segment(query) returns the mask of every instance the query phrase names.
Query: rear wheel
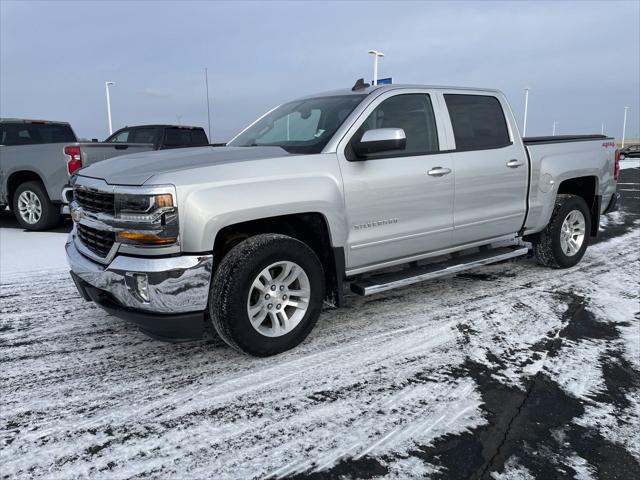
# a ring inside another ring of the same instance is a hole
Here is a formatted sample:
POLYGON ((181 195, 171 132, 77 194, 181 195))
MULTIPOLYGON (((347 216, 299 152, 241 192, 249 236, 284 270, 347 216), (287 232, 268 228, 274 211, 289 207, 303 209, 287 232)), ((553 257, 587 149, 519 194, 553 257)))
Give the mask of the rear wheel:
POLYGON ((556 202, 548 225, 533 241, 534 253, 539 263, 554 268, 567 268, 576 265, 584 255, 588 245, 589 235, 591 228, 591 219, 589 210, 583 198, 573 195, 562 194, 557 196, 556 202))
POLYGON ((270 356, 292 348, 302 342, 311 331, 319 316, 324 296, 325 283, 322 265, 313 251, 305 244, 291 237, 275 234, 262 234, 250 238, 237 245, 222 259, 213 279, 210 295, 209 308, 214 327, 222 339, 232 347, 255 356, 270 356))
POLYGON ((34 181, 30 181, 21 184, 15 191, 13 199, 13 208, 16 218, 22 227, 26 229, 35 231, 48 229, 54 226, 59 222, 60 216, 59 207, 52 203, 49 198, 44 187, 40 182, 34 181))

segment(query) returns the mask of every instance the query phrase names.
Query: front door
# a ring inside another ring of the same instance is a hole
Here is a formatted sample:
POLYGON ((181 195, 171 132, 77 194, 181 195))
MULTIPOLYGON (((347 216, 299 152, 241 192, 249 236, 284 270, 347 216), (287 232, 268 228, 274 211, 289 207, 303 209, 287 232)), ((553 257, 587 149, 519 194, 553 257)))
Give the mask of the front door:
POLYGON ((433 96, 426 91, 412 90, 406 93, 388 92, 371 103, 346 137, 338 152, 343 179, 346 210, 349 230, 346 255, 347 269, 360 269, 390 261, 445 248, 451 245, 453 224, 453 191, 454 183, 453 160, 449 154, 440 152, 440 145, 445 143, 434 114, 433 96), (360 139, 365 131, 378 128, 403 128, 407 139, 404 149, 357 158, 350 145, 360 139))

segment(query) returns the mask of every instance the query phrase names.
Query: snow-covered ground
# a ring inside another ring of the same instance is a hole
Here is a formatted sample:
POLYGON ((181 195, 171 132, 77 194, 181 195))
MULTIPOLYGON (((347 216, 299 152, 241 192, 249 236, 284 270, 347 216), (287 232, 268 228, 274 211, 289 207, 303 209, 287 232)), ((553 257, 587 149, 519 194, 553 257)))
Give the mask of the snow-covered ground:
POLYGON ((625 159, 620 161, 620 168, 623 169, 636 168, 640 168, 640 159, 630 158, 629 159, 625 159))
POLYGON ((65 258, 64 249, 67 234, 56 232, 26 232, 22 230, 13 228, 0 228, 0 280, 6 276, 18 273, 36 272, 46 270, 58 270, 66 268, 67 263, 65 258))
MULTIPOLYGON (((18 478, 205 478, 228 479, 277 478, 493 478, 502 480, 538 478, 640 478, 640 242, 640 215, 635 202, 603 219, 603 234, 578 266, 565 271, 542 268, 531 259, 522 259, 368 298, 349 297, 345 309, 325 309, 314 332, 299 348, 265 360, 239 355, 209 332, 203 342, 172 345, 147 338, 130 325, 79 299, 61 261, 65 234, 0 233, 18 246, 38 235, 35 249, 52 262, 47 272, 3 271, 0 298, 1 409, 0 414, 1 474, 18 478)), ((628 183, 637 191, 637 170, 624 170, 635 175, 628 183)), ((2 260, 13 261, 2 242, 2 260)))

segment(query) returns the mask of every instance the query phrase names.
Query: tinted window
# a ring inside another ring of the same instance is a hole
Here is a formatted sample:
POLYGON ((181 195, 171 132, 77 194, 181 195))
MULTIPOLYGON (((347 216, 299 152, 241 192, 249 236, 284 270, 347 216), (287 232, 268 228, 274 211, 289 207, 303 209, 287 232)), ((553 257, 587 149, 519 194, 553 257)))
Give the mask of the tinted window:
POLYGON ((117 132, 112 136, 107 139, 106 142, 123 143, 125 143, 129 141, 129 137, 131 130, 126 129, 128 130, 123 130, 119 132, 117 132))
POLYGON ((450 94, 444 94, 445 99, 453 127, 457 150, 469 150, 501 147, 511 143, 506 122, 502 108, 497 98, 489 96, 450 94))
POLYGON ((76 141, 76 137, 71 129, 68 125, 48 124, 22 123, 16 124, 6 124, 2 126, 1 138, 0 144, 8 146, 17 145, 26 145, 55 143, 71 143, 76 141))
POLYGON ((236 137, 228 146, 279 146, 291 153, 320 153, 348 116, 363 99, 366 95, 344 95, 338 96, 309 98, 288 103, 280 106, 264 116, 236 137))
POLYGON ((195 146, 207 145, 210 143, 209 142, 205 133, 204 130, 201 129, 191 130, 191 144, 195 146))
POLYGON ((190 145, 191 141, 191 133, 188 129, 170 128, 165 129, 165 136, 164 145, 168 147, 183 146, 190 145))
POLYGON ((132 136, 131 143, 154 143, 155 136, 156 132, 156 128, 137 128, 133 130, 132 136))
MULTIPOLYGON (((367 130, 382 128, 402 128, 406 136, 406 148, 398 153, 403 154, 423 154, 438 151, 439 147, 435 120, 430 97, 424 94, 406 94, 392 97, 382 102, 370 115, 360 128, 358 138, 367 130)), ((381 156, 391 156, 394 152, 387 152, 381 156)))

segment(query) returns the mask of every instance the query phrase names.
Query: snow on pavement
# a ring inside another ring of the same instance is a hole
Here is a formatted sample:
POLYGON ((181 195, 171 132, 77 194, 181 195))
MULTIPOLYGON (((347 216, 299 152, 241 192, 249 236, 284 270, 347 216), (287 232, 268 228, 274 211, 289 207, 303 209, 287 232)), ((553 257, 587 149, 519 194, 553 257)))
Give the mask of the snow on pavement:
MULTIPOLYGON (((325 310, 310 337, 297 349, 266 359, 243 356, 225 346, 210 330, 202 342, 171 344, 155 341, 78 297, 63 265, 49 252, 52 270, 44 274, 17 270, 4 272, 0 292, 0 356, 1 368, 0 455, 3 476, 19 478, 128 478, 137 477, 242 479, 265 478, 497 478, 549 478, 561 469, 571 478, 640 478, 639 404, 640 384, 640 236, 638 212, 621 211, 607 216, 602 226, 604 234, 577 267, 564 271, 540 267, 531 259, 521 259, 367 298, 348 296, 346 308, 325 310)), ((56 237, 40 236, 45 251, 56 242, 64 243, 64 233, 56 237)), ((11 241, 22 242, 17 232, 11 241)))
POLYGON ((5 277, 14 274, 50 270, 65 269, 67 265, 64 250, 64 245, 67 237, 67 233, 47 232, 26 232, 20 229, 10 228, 0 228, 0 282, 5 277))
POLYGON ((620 163, 620 168, 623 169, 640 168, 640 159, 630 158, 619 161, 621 162, 620 163))
MULTIPOLYGON (((553 358, 538 358, 536 346, 566 327, 561 314, 568 306, 560 294, 572 285, 572 294, 586 297, 603 322, 623 323, 632 344, 638 339, 637 296, 639 248, 636 231, 592 247, 579 267, 566 271, 547 270, 528 260, 497 265, 482 270, 482 276, 462 275, 366 299, 351 297, 345 309, 325 311, 312 335, 301 347, 268 360, 241 356, 210 335, 205 342, 175 345, 151 340, 128 325, 78 298, 65 271, 43 276, 13 274, 2 288, 2 427, 1 431, 3 475, 66 478, 125 478, 141 476, 208 478, 251 478, 293 476, 374 458, 386 476, 402 470, 413 449, 434 444, 441 437, 481 428, 487 421, 477 379, 460 374, 460 367, 470 360, 494 369, 492 375, 506 385, 522 385, 536 372, 546 371, 568 394, 591 401, 602 388, 602 374, 595 359, 610 347, 609 340, 587 339, 581 348, 578 340, 553 358), (610 315, 607 307, 614 301, 617 309, 610 315)), ((614 405, 608 410, 596 402, 581 420, 597 418, 604 435, 638 453, 628 424, 638 420, 637 410, 630 405, 619 418, 614 405)), ((448 467, 434 458, 419 463, 429 472, 448 467)), ((616 348, 626 349, 624 339, 615 339, 616 348)))

